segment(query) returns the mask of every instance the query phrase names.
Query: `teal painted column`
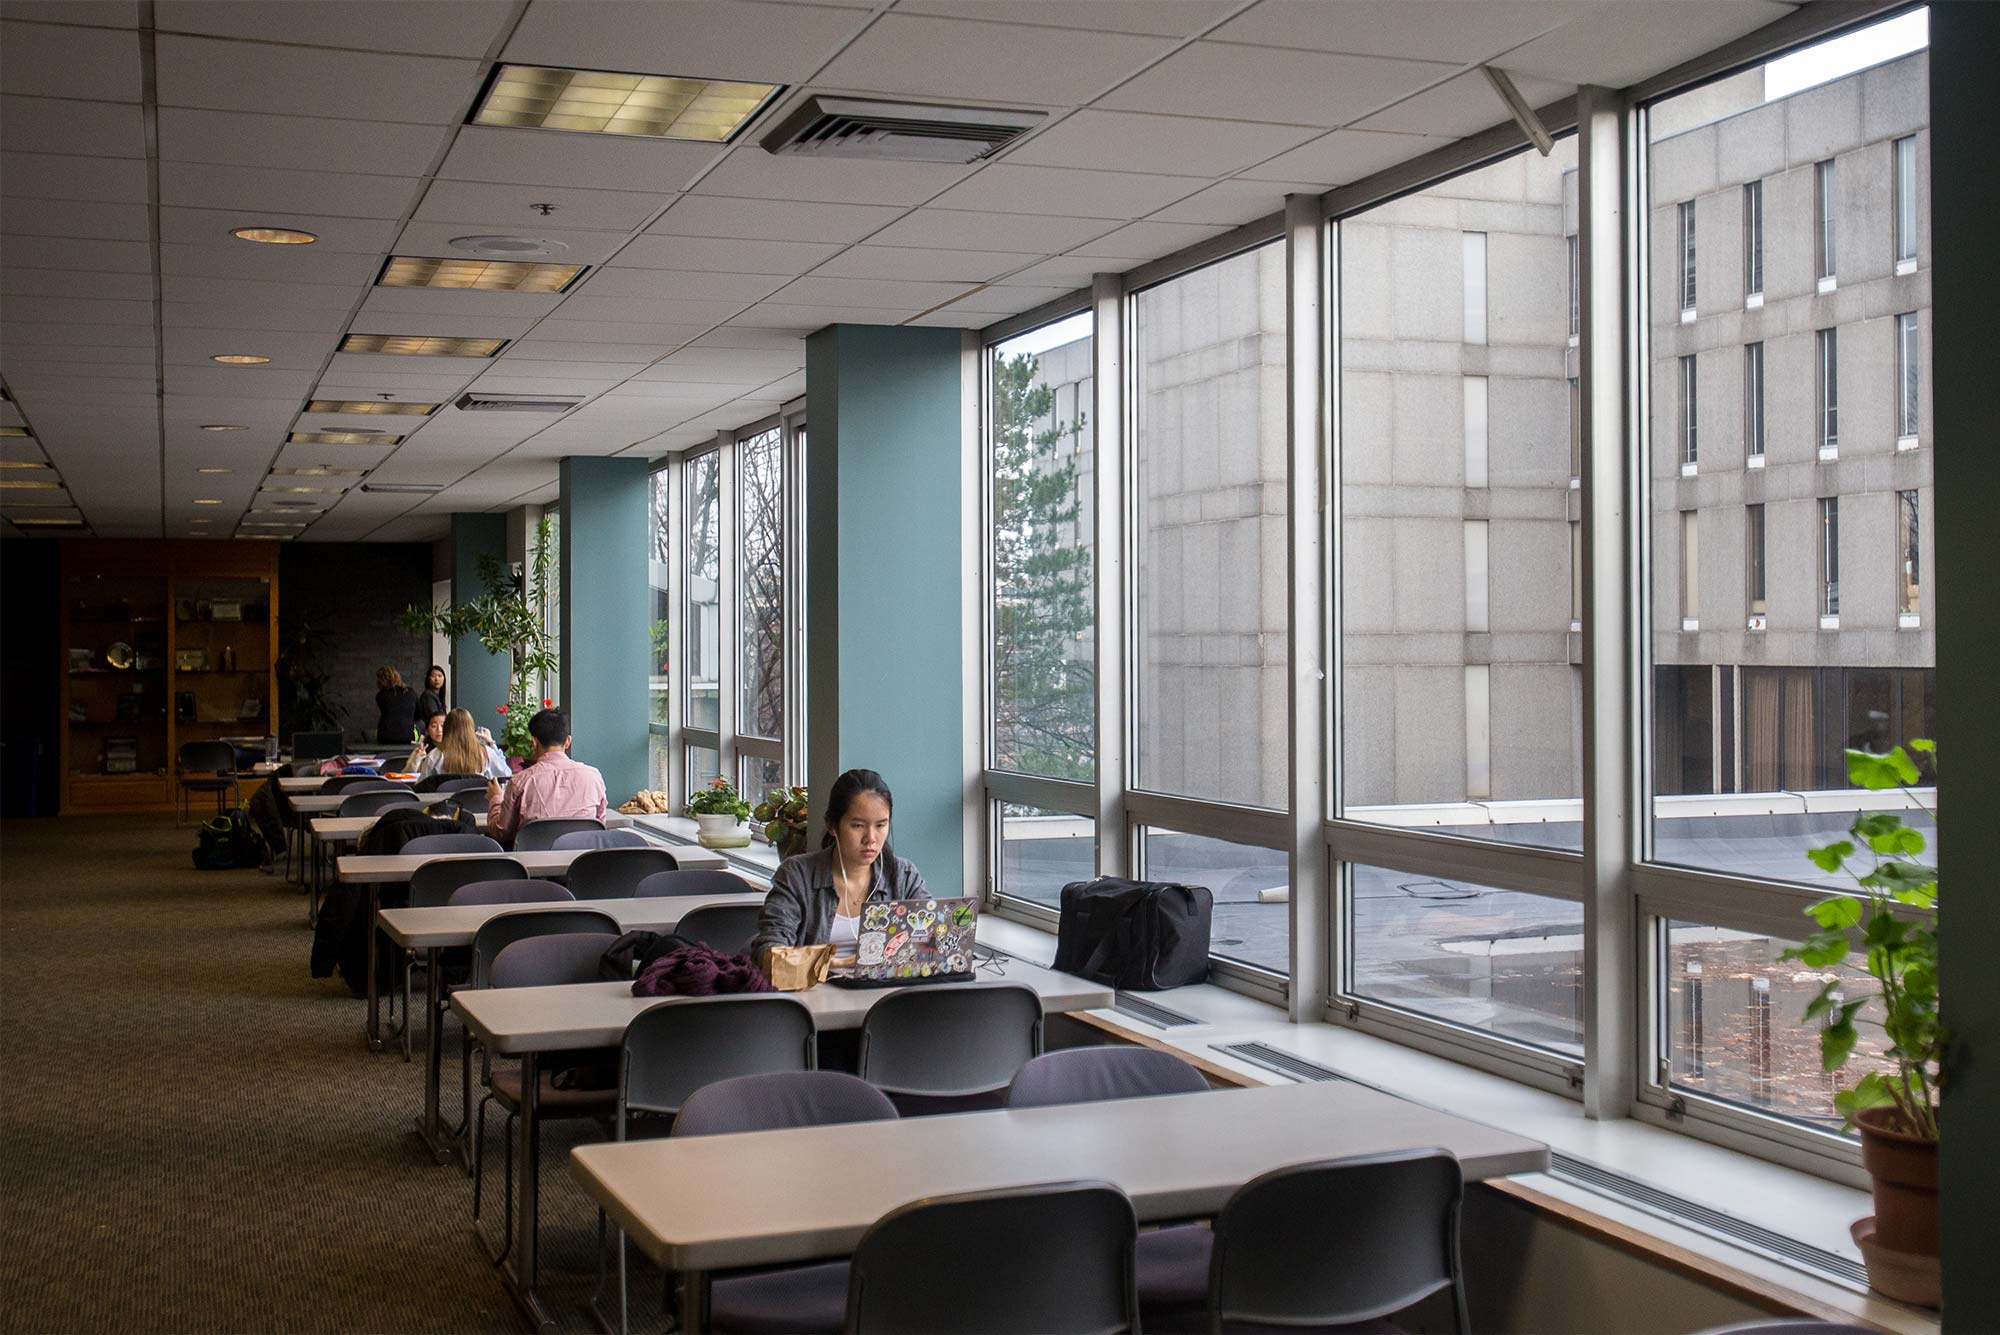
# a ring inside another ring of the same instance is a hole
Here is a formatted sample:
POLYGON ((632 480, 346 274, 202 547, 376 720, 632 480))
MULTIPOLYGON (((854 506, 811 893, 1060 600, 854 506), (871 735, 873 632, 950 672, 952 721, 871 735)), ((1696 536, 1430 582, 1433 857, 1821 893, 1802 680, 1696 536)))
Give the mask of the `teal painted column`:
POLYGON ((856 766, 880 771, 896 796, 891 840, 898 853, 915 861, 936 894, 963 894, 961 635, 961 338, 955 329, 835 325, 812 335, 806 344, 809 442, 806 452, 808 779, 813 796, 815 844, 824 794, 838 773, 856 766))
POLYGON ((574 756, 601 771, 613 806, 644 787, 647 773, 650 589, 644 573, 648 549, 648 493, 650 465, 644 458, 577 457, 563 458, 560 469, 562 622, 560 644, 563 703, 571 718, 574 756))
MULTIPOLYGON (((490 654, 475 634, 454 639, 450 702, 471 712, 476 725, 488 727, 497 737, 503 721, 496 708, 509 700, 508 658, 490 654)), ((505 568, 508 556, 504 514, 455 514, 451 516, 453 552, 452 577, 452 602, 458 606, 485 593, 486 586, 479 572, 481 557, 490 556, 505 568)))

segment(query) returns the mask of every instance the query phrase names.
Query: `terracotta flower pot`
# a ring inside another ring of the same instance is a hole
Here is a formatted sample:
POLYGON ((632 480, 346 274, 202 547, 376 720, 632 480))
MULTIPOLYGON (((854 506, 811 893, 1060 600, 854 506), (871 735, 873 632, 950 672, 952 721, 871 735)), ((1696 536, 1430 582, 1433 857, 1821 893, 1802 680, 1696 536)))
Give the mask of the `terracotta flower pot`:
POLYGON ((1896 1123, 1893 1108, 1873 1108, 1860 1113, 1857 1119, 1862 1143, 1862 1161, 1872 1180, 1877 1242, 1893 1251, 1922 1256, 1939 1255, 1937 1141, 1904 1132, 1896 1123))

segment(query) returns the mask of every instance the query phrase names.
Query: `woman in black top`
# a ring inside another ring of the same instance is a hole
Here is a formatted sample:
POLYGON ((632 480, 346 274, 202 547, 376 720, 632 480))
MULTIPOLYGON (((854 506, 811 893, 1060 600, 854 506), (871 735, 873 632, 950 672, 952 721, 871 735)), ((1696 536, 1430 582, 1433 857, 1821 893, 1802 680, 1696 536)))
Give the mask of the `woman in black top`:
POLYGON ((379 713, 376 740, 379 745, 408 745, 414 733, 417 695, 405 685, 396 669, 384 665, 377 673, 378 690, 375 698, 379 713))
POLYGON ((433 664, 427 670, 424 687, 418 698, 415 715, 419 719, 426 719, 435 714, 449 713, 445 670, 441 665, 433 664))

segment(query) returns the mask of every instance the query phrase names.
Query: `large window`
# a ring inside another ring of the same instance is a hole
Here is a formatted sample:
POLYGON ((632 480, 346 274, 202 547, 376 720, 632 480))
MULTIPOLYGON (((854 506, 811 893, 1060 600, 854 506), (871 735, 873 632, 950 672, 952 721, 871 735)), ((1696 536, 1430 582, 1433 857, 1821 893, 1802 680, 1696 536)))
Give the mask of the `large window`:
POLYGON ((1744 349, 1744 447, 1747 466, 1762 466, 1766 444, 1765 423, 1764 344, 1759 341, 1747 344, 1744 349))
POLYGON ((1816 331, 1817 356, 1815 361, 1818 453, 1822 461, 1836 456, 1839 443, 1839 385, 1838 328, 1830 328, 1816 331))
POLYGON ((1815 273, 1822 287, 1830 285, 1836 276, 1835 220, 1836 214, 1836 164, 1832 159, 1816 163, 1813 169, 1814 233, 1815 273))
POLYGON ((1764 286, 1763 188, 1761 179, 1744 183, 1742 198, 1744 270, 1744 290, 1747 303, 1752 297, 1761 302, 1764 286))
POLYGON ((1917 316, 1913 311, 1896 316, 1896 341, 1897 432, 1900 444, 1907 442, 1913 446, 1919 433, 1919 365, 1917 316))
POLYGON ((1277 973, 1287 972, 1290 962, 1287 862, 1283 852, 1217 838, 1150 827, 1143 832, 1143 875, 1150 880, 1207 887, 1213 895, 1211 951, 1217 957, 1239 961, 1277 973))
POLYGON ((783 561, 784 456, 782 430, 775 424, 740 442, 737 451, 741 519, 738 570, 739 711, 738 730, 745 735, 775 740, 782 735, 784 694, 783 647, 784 594, 783 561))
POLYGON ((1696 208, 1694 201, 1685 201, 1678 208, 1680 279, 1680 305, 1685 317, 1695 310, 1697 297, 1696 208))
POLYGON ((650 607, 649 723, 664 725, 671 723, 671 677, 674 652, 671 580, 672 547, 671 468, 656 469, 649 478, 649 546, 647 564, 650 607))
POLYGON ((721 727, 721 550, 722 546, 721 453, 712 449, 688 460, 685 469, 685 573, 686 585, 682 682, 686 727, 713 732, 721 727))
POLYGON ((1914 269, 1917 254, 1917 230, 1919 211, 1917 192, 1916 136, 1910 135, 1895 139, 1893 146, 1893 161, 1895 202, 1894 257, 1900 267, 1906 265, 1914 269))

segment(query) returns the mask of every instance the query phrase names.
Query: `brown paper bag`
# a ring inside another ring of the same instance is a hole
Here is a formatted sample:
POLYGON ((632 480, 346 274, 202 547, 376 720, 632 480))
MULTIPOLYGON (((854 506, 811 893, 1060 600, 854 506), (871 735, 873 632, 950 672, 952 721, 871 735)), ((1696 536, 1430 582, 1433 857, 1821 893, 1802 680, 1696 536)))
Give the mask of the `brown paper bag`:
POLYGON ((810 946, 774 946, 768 949, 767 974, 773 986, 780 991, 803 991, 825 980, 832 958, 833 948, 830 943, 810 946))

